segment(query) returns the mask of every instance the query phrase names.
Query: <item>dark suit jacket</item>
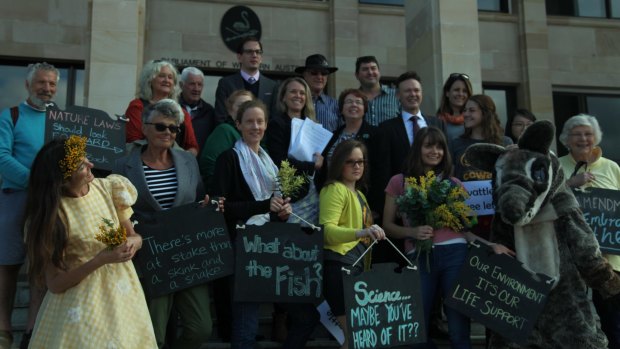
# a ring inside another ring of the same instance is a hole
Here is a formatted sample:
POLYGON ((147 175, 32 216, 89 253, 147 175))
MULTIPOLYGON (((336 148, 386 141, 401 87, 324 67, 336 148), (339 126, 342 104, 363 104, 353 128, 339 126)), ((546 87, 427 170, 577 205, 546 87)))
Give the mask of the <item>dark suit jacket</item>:
MULTIPOLYGON (((235 90, 243 90, 245 89, 243 77, 242 77, 240 72, 224 77, 220 79, 216 90, 215 113, 216 119, 218 124, 224 122, 228 116, 226 108, 226 100, 235 90)), ((259 90, 257 98, 264 102, 269 110, 270 114, 276 109, 278 84, 261 73, 258 81, 259 85, 259 90)))
MULTIPOLYGON (((146 181, 142 164, 141 154, 142 152, 142 147, 135 147, 124 157, 117 160, 112 172, 127 177, 136 188, 138 193, 138 197, 136 203, 132 206, 135 218, 150 221, 153 213, 162 209, 149 190, 146 181)), ((174 200, 173 207, 198 201, 203 199, 204 191, 196 159, 192 154, 182 150, 174 149, 170 149, 176 169, 178 184, 177 192, 174 200)))
MULTIPOLYGON (((402 167, 411 147, 403 121, 400 112, 399 115, 391 119, 385 121, 379 125, 375 164, 373 167, 374 175, 370 178, 372 179, 370 196, 378 207, 371 208, 376 211, 382 212, 385 195, 384 190, 391 177, 402 172, 402 167)), ((428 126, 434 126, 443 131, 445 136, 445 126, 444 122, 436 117, 422 115, 428 126)))

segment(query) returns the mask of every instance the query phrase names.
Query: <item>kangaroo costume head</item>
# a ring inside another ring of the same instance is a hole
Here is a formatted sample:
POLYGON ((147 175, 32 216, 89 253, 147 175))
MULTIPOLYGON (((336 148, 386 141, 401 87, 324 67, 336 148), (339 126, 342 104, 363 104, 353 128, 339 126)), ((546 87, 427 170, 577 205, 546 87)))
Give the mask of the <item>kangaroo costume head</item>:
POLYGON ((554 223, 563 212, 576 209, 578 205, 572 194, 564 184, 564 175, 557 158, 549 149, 554 137, 554 125, 547 121, 539 121, 528 127, 518 142, 518 147, 508 148, 492 144, 476 144, 469 147, 462 160, 475 167, 493 173, 493 199, 495 206, 495 219, 502 222, 494 222, 492 234, 514 233, 514 246, 517 257, 527 268, 535 272, 543 273, 559 281, 560 261, 556 231, 554 223))
POLYGON ((508 224, 519 226, 529 224, 540 210, 555 194, 564 181, 564 177, 556 156, 548 150, 554 137, 554 125, 547 121, 539 121, 527 128, 518 143, 518 148, 505 148, 498 145, 481 143, 473 145, 468 148, 463 159, 474 167, 494 173, 493 180, 493 194, 496 213, 500 214, 503 221, 508 224))

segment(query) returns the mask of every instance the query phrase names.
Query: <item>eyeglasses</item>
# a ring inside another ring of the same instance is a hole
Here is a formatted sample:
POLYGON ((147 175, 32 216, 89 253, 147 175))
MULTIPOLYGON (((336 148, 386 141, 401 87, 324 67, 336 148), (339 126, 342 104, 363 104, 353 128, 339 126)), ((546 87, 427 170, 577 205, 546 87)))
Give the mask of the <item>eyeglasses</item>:
POLYGON ((366 163, 366 161, 364 160, 354 160, 350 159, 345 161, 345 165, 352 167, 358 166, 360 167, 364 167, 366 163))
POLYGON ((242 53, 249 55, 255 54, 258 55, 262 55, 263 53, 263 51, 259 49, 254 50, 252 49, 243 49, 242 53))
POLYGON ((592 133, 572 133, 568 136, 575 138, 584 138, 589 139, 594 138, 594 134, 592 133))
POLYGON ((359 105, 363 105, 364 103, 365 102, 361 99, 348 99, 344 100, 343 104, 348 105, 354 104, 359 105))
POLYGON ((313 71, 309 71, 309 74, 313 76, 321 75, 324 76, 330 75, 328 71, 322 71, 311 70, 313 71))
POLYGON ((469 80, 470 78, 467 74, 461 73, 453 73, 448 77, 452 78, 456 78, 461 77, 461 78, 469 80))
POLYGON ((167 129, 172 133, 177 133, 180 131, 180 127, 176 125, 168 125, 161 123, 144 123, 148 125, 153 125, 158 132, 163 132, 167 129))

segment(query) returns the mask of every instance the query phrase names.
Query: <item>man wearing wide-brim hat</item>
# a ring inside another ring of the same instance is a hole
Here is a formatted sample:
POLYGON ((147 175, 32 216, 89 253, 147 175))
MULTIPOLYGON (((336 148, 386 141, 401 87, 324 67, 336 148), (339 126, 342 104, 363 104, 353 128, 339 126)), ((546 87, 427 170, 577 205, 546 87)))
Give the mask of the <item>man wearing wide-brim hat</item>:
POLYGON ((304 66, 300 66, 295 69, 296 73, 301 74, 309 86, 311 91, 317 119, 324 127, 332 132, 338 128, 342 122, 338 115, 338 108, 337 101, 324 93, 325 88, 328 80, 328 75, 338 70, 338 67, 331 67, 325 57, 320 54, 314 54, 307 57, 304 66))

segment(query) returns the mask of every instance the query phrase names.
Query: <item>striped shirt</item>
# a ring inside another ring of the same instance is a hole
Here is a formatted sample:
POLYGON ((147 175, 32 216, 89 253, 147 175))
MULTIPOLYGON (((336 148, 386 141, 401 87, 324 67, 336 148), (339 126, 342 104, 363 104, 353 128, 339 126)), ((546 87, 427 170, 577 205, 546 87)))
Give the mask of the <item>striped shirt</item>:
POLYGON ((339 115, 338 104, 337 100, 323 93, 322 93, 317 97, 312 96, 316 115, 316 119, 323 127, 333 133, 343 122, 339 115))
POLYGON ((174 166, 169 169, 163 170, 157 170, 151 168, 145 164, 143 164, 143 168, 147 185, 150 192, 163 209, 171 208, 174 202, 178 186, 176 171, 174 166))
POLYGON ((366 111, 365 118, 366 122, 373 126, 377 126, 384 121, 399 116, 400 104, 396 96, 396 90, 385 85, 381 85, 381 91, 379 95, 373 99, 368 101, 368 110, 366 111))

